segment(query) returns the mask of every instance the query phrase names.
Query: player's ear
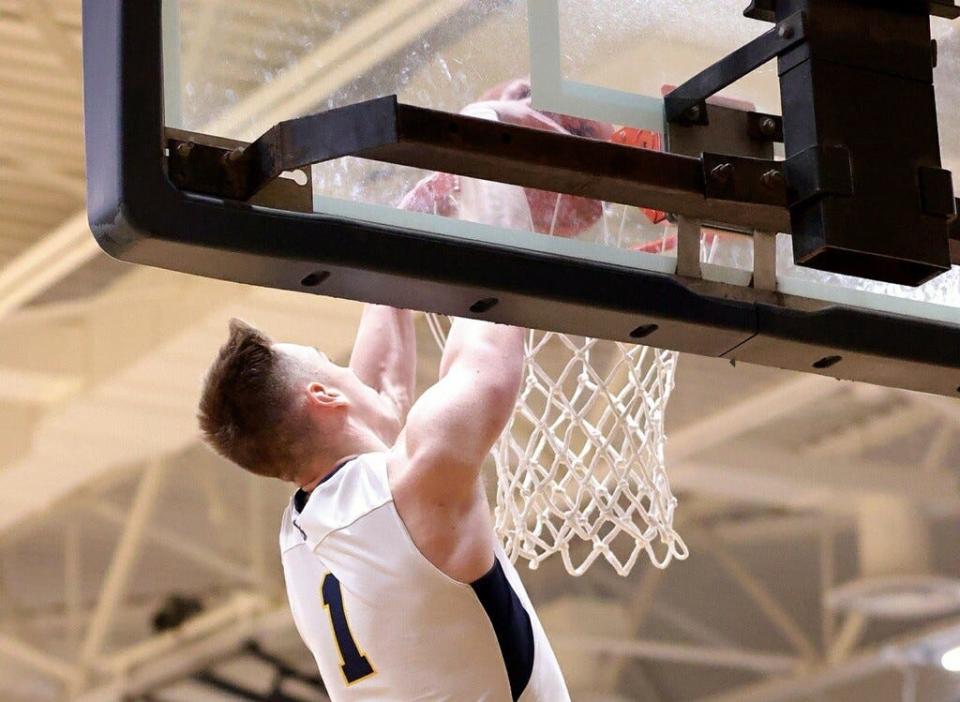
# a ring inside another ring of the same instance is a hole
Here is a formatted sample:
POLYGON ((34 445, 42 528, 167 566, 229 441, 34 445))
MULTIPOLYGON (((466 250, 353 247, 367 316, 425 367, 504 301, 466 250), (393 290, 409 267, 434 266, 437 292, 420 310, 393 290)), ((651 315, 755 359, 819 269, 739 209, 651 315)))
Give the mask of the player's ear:
POLYGON ((329 408, 343 406, 346 404, 346 398, 336 389, 318 382, 311 382, 307 387, 307 393, 310 400, 315 406, 329 408))

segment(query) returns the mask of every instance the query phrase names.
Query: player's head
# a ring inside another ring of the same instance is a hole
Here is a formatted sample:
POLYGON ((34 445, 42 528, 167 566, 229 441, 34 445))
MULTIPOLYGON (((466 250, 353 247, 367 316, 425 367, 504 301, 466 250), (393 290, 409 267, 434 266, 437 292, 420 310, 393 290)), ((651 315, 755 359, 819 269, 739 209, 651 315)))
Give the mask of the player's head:
POLYGON ((315 348, 290 344, 277 344, 259 330, 239 320, 231 320, 228 339, 219 352, 206 376, 199 406, 199 420, 205 439, 220 454, 253 473, 306 484, 321 466, 344 455, 363 452, 376 446, 377 441, 389 441, 399 429, 396 416, 384 400, 349 369, 338 366, 315 348))
MULTIPOLYGON (((600 220, 603 214, 603 204, 597 200, 527 188, 526 192, 534 231, 562 237, 578 236, 587 231, 600 220)), ((603 141, 610 141, 615 131, 614 125, 593 120, 536 110, 546 120, 529 123, 523 121, 524 115, 522 111, 512 117, 521 119, 512 123, 540 129, 550 129, 571 135, 603 141)), ((526 78, 519 78, 502 83, 486 90, 480 97, 481 101, 498 103, 502 106, 497 111, 505 121, 512 122, 504 113, 503 103, 516 103, 530 110, 533 92, 530 80, 526 78)))
MULTIPOLYGON (((540 113, 549 118, 559 125, 567 132, 572 135, 605 141, 610 140, 616 130, 614 125, 604 122, 540 110, 540 113)), ((532 97, 532 85, 529 78, 518 78, 497 85, 485 91, 481 97, 481 101, 529 101, 532 97)))

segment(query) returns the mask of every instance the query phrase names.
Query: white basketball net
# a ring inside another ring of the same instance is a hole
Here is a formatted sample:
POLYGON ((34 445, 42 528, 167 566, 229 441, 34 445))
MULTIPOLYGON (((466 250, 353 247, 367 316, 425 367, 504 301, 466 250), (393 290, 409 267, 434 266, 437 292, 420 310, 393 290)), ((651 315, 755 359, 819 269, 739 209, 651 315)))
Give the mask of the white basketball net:
MULTIPOLYGON (((568 573, 581 576, 601 554, 620 575, 627 576, 644 551, 655 566, 665 568, 674 558, 684 559, 689 555, 685 544, 672 527, 676 500, 671 492, 664 468, 664 422, 666 405, 674 385, 677 353, 645 347, 548 332, 530 331, 526 340, 525 378, 514 415, 492 451, 498 475, 496 530, 510 559, 526 558, 534 570, 551 554, 560 553, 568 573)), ((449 322, 444 318, 429 314, 430 327, 442 348, 449 322)))

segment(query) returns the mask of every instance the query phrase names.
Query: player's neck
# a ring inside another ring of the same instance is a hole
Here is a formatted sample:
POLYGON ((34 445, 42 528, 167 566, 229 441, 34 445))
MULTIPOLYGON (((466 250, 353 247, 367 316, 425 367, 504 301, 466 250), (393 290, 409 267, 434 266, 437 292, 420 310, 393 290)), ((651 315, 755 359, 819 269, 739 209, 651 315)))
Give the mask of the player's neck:
POLYGON ((387 451, 389 447, 373 432, 367 431, 345 432, 336 446, 316 456, 309 469, 304 472, 297 481, 301 488, 308 492, 313 489, 340 466, 345 459, 362 454, 387 451))

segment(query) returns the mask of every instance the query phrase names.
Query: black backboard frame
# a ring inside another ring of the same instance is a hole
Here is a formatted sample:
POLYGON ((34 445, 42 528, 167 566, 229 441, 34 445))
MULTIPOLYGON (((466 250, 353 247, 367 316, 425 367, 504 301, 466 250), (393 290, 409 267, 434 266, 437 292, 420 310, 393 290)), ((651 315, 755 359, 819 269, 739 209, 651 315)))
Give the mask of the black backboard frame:
POLYGON ((249 284, 307 292, 623 341, 637 341, 686 352, 957 397, 960 392, 960 325, 938 323, 752 291, 597 261, 579 259, 557 253, 441 236, 433 232, 401 229, 324 215, 275 210, 177 189, 167 175, 167 136, 164 123, 161 0, 83 0, 88 205, 90 225, 102 249, 120 260, 249 284))

